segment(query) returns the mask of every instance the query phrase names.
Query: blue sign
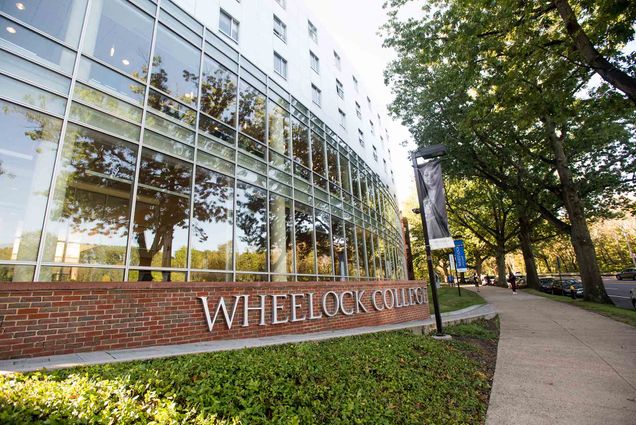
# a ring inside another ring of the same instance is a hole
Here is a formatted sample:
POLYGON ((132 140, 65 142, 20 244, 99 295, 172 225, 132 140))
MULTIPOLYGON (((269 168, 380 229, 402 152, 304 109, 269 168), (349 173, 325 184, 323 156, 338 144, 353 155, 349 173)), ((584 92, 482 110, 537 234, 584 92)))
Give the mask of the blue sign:
POLYGON ((464 248, 464 244, 463 240, 454 240, 454 254, 455 260, 457 267, 457 272, 467 272, 466 258, 464 248))

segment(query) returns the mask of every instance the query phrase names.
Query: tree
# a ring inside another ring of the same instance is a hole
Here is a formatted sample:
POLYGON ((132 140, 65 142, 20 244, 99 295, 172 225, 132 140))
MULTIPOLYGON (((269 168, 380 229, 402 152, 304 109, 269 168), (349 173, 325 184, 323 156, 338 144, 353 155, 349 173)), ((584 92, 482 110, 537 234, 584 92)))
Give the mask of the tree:
POLYGON ((398 58, 386 71, 387 82, 392 84, 396 97, 391 111, 401 119, 421 144, 445 143, 449 148, 448 174, 461 178, 479 176, 489 180, 514 199, 527 199, 535 210, 562 232, 568 233, 577 255, 587 296, 592 299, 607 301, 587 225, 586 214, 602 214, 619 199, 616 195, 634 188, 634 167, 633 109, 619 95, 603 86, 583 92, 593 72, 571 62, 567 44, 554 42, 559 16, 541 13, 536 19, 531 6, 510 1, 492 3, 479 0, 447 3, 436 1, 425 7, 423 19, 400 20, 398 13, 407 0, 393 0, 390 6, 386 45, 397 50, 398 58))

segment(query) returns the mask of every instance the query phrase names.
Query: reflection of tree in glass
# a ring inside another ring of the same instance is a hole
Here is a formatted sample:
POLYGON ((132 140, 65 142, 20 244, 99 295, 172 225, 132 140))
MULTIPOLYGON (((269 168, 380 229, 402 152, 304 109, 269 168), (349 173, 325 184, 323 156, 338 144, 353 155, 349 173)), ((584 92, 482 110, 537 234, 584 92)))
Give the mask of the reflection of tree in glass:
POLYGON ((206 58, 204 65, 203 76, 201 87, 201 111, 233 127, 236 125, 236 91, 237 77, 231 72, 214 61, 206 58))
POLYGON ((237 252, 237 267, 242 270, 257 271, 265 271, 266 267, 264 254, 267 248, 267 222, 265 217, 267 197, 264 190, 258 188, 247 184, 239 183, 236 204, 236 218, 237 228, 242 231, 237 233, 237 245, 240 240, 254 250, 250 252, 237 252))
POLYGON ((239 104, 239 121, 240 131, 262 142, 265 142, 266 112, 266 99, 264 95, 248 84, 241 80, 239 104))
POLYGON ((297 273, 311 274, 315 273, 314 248, 313 234, 314 232, 314 222, 311 208, 302 204, 296 203, 295 212, 295 225, 296 247, 297 273))
POLYGON ((309 150, 309 142, 308 129, 294 118, 292 121, 292 146, 293 160, 308 168, 310 167, 309 150))
MULTIPOLYGON (((158 93, 151 90, 148 97, 148 102, 149 106, 189 125, 194 126, 196 121, 196 111, 186 107, 158 93)), ((162 61, 161 56, 153 56, 153 72, 151 73, 150 82, 152 86, 166 93, 171 94, 168 84, 168 73, 164 68, 160 67, 162 61)), ((182 70, 184 81, 191 81, 193 85, 193 92, 197 92, 198 82, 198 76, 186 70, 182 70)), ((191 103, 192 99, 188 93, 177 98, 185 103, 191 103)))

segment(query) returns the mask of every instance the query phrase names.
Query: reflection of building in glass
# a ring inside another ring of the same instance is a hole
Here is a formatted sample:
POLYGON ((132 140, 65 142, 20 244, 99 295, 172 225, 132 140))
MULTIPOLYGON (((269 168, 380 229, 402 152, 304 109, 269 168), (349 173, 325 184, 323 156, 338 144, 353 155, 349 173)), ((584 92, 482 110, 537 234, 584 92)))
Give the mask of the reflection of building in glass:
MULTIPOLYGON (((340 114, 354 115, 358 85, 355 77, 334 79, 322 88, 319 82, 347 68, 333 48, 327 52, 339 61, 323 61, 319 77, 310 69, 309 48, 317 60, 328 40, 314 24, 284 22, 283 3, 271 1, 271 10, 257 12, 275 18, 276 28, 285 28, 285 38, 268 28, 250 28, 231 8, 248 7, 249 0, 223 8, 217 1, 200 2, 207 18, 204 25, 169 0, 27 0, 0 4, 0 281, 94 281, 157 280, 170 281, 390 279, 404 278, 403 245, 391 180, 357 141, 358 132, 369 131, 363 119, 348 131, 340 124, 340 114), (249 61, 250 43, 265 32, 276 40, 268 60, 249 61), (307 44, 302 62, 284 54, 287 42, 307 44), (274 73, 274 55, 289 63, 289 71, 274 73), (320 107, 312 103, 312 86, 321 91, 320 107), (340 81, 355 81, 350 88, 340 81)), ((179 2, 194 10, 195 1, 179 2)))

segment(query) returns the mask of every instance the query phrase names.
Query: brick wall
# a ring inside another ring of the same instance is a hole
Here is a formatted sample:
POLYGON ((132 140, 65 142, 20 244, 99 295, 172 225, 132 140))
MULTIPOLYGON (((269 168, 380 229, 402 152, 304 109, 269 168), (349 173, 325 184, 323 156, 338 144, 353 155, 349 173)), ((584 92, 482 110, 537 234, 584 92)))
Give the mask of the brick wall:
POLYGON ((250 283, 72 283, 65 284, 41 283, 6 284, 0 286, 0 359, 22 358, 49 355, 217 340, 304 333, 421 320, 429 317, 424 282, 402 281, 398 282, 296 282, 250 283), (219 310, 211 332, 206 318, 203 300, 198 297, 206 297, 211 319, 215 314, 221 296, 225 301, 228 315, 232 313, 235 301, 237 303, 235 316, 230 329, 227 325, 223 310, 219 310), (336 309, 338 296, 342 297, 342 308, 329 318, 322 310, 322 297, 330 291, 335 291, 326 296, 325 309, 332 315, 336 309), (243 326, 245 295, 249 295, 247 317, 250 326, 243 326), (313 316, 322 314, 322 318, 310 320, 309 301, 311 292, 314 304, 313 316), (295 296, 296 322, 291 322, 292 294, 304 294, 295 296), (265 295, 265 315, 255 308, 261 305, 260 295, 265 295), (371 298, 375 290, 385 290, 375 294, 376 303, 384 310, 375 309, 371 298), (276 317, 272 317, 272 302, 279 306, 276 317), (418 304, 418 292, 415 287, 424 288, 420 291, 422 304, 418 304), (288 323, 272 324, 273 318, 281 322, 288 318, 288 323), (362 306, 356 303, 356 290, 362 306))

